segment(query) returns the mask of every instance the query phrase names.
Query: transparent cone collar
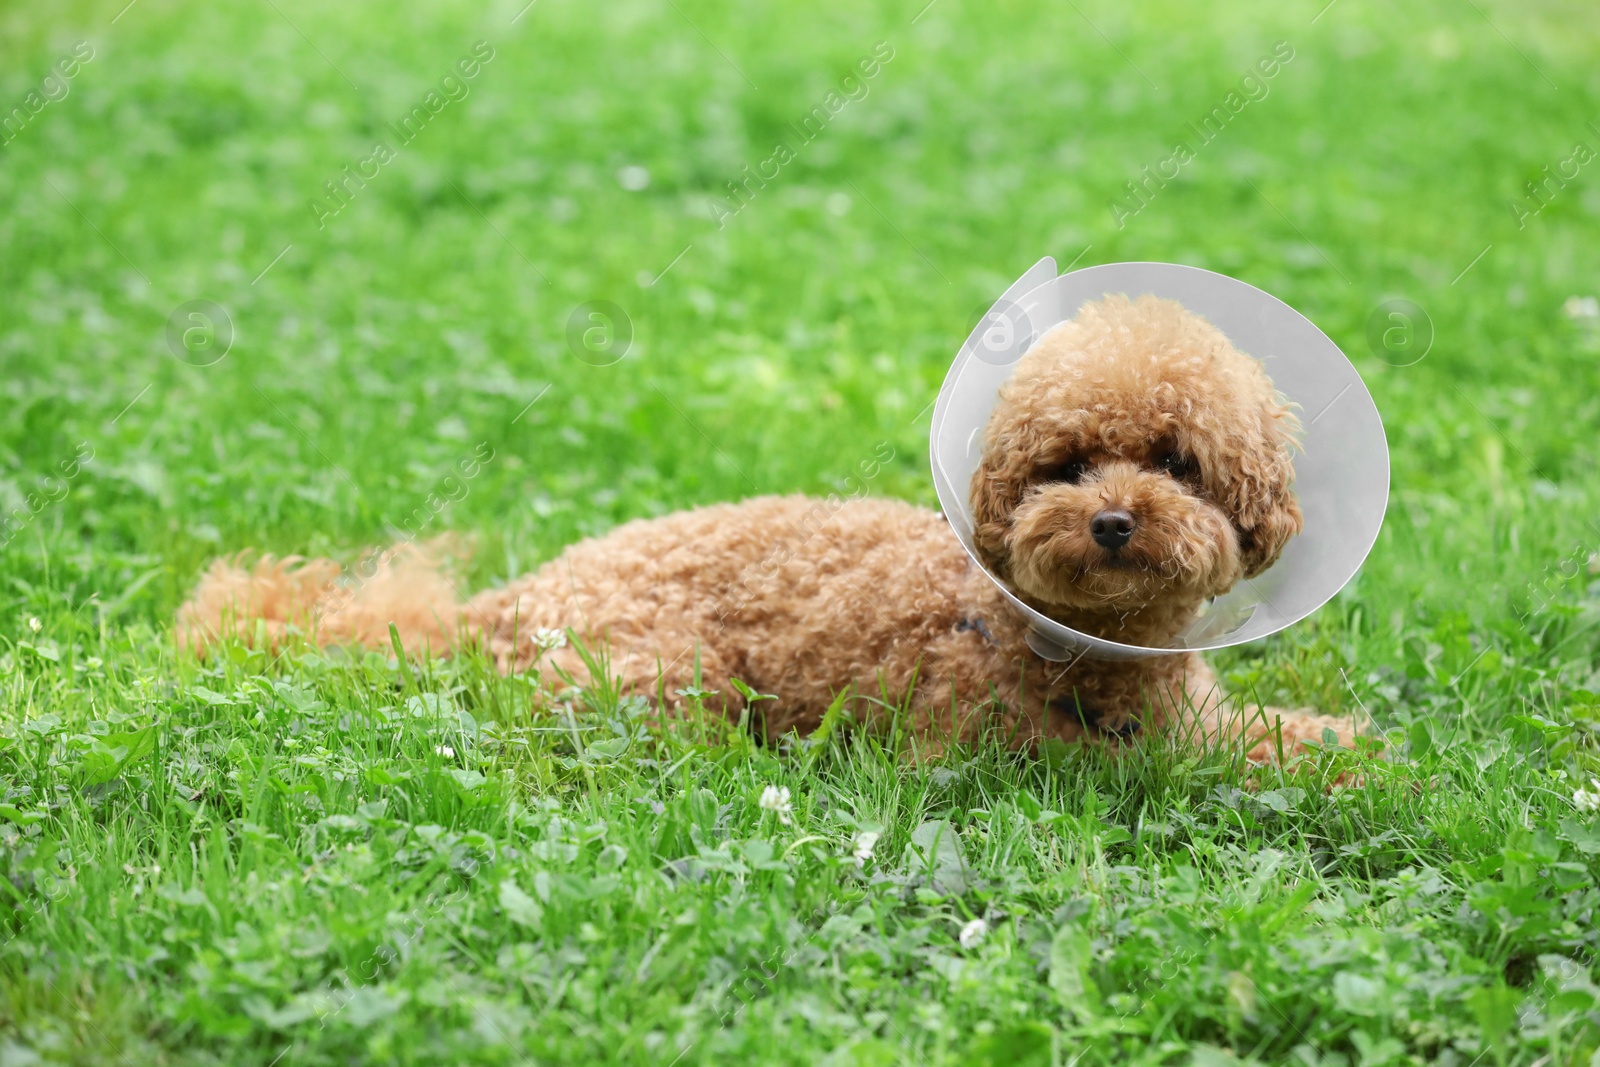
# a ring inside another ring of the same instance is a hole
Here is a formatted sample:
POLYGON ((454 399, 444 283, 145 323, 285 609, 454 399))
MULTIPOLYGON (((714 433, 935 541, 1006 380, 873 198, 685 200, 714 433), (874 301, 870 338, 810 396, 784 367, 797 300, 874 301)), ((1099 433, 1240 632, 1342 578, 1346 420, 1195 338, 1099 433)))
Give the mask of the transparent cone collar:
POLYGON ((1387 445, 1379 413, 1358 372, 1335 344, 1305 317, 1269 294, 1238 280, 1198 268, 1162 263, 1122 263, 1097 266, 1058 276, 1053 258, 1041 259, 1000 297, 972 331, 949 370, 935 405, 930 437, 931 467, 940 506, 968 553, 1031 625, 1029 644, 1046 659, 1067 660, 1082 654, 1124 660, 1184 650, 1216 649, 1261 639, 1302 619, 1333 597, 1355 575, 1374 543, 1387 505, 1390 472, 1387 445), (1291 540, 1276 564, 1217 599, 1169 646, 1158 648, 1123 644, 1076 631, 1028 607, 984 565, 974 546, 969 486, 981 454, 984 431, 1001 387, 1027 350, 1053 327, 1074 317, 1083 304, 1118 292, 1132 298, 1147 294, 1175 300, 1221 329, 1237 349, 1262 361, 1277 390, 1297 406, 1302 425, 1302 452, 1296 456, 1295 490, 1305 517, 1304 532, 1291 540))

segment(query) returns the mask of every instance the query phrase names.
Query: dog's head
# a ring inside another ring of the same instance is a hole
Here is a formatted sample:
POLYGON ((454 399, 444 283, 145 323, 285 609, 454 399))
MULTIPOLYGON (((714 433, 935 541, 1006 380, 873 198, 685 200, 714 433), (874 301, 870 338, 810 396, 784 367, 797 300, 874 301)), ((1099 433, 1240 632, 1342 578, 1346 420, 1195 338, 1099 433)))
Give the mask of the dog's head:
POLYGON ((1047 611, 1133 613, 1163 601, 1198 603, 1269 567, 1303 522, 1292 488, 1296 420, 1280 401, 1260 363, 1236 350, 1218 329, 1170 299, 1111 297, 1085 306, 1074 319, 1052 330, 1025 356, 1004 388, 986 429, 984 454, 970 486, 977 548, 989 566, 1047 611))

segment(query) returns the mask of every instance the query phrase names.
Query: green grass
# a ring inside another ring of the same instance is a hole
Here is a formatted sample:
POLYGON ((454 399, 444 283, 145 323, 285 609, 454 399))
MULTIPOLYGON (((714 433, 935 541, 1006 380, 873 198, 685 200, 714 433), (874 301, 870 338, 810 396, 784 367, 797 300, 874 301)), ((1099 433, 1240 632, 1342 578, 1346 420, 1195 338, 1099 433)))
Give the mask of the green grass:
POLYGON ((1600 825, 1572 796, 1600 767, 1600 600, 1590 556, 1600 544, 1600 319, 1582 313, 1600 275, 1600 161, 1517 225, 1524 184, 1600 139, 1596 25, 1580 4, 1177 4, 888 3, 768 6, 704 0, 405 5, 93 2, 0 11, 0 110, 24 103, 81 39, 95 54, 0 152, 0 504, 39 507, 0 549, 0 1063, 1031 1063, 1588 1064, 1599 1040, 1600 825), (709 712, 659 730, 612 692, 573 693, 557 714, 529 713, 538 677, 501 679, 479 661, 416 663, 299 649, 274 660, 241 648, 203 665, 176 652, 169 620, 206 559, 247 547, 355 558, 417 525, 473 539, 463 585, 500 581, 623 519, 769 491, 833 492, 884 442, 896 453, 868 491, 929 503, 925 408, 978 309, 1042 253, 1066 265, 1156 258, 1213 268, 1258 284, 1307 313, 1353 356, 1384 412, 1395 463, 1390 518, 1364 573, 1321 613, 1277 638, 1218 657, 1233 687, 1266 701, 1372 714, 1387 757, 1355 789, 1323 789, 1347 755, 1325 753, 1318 773, 1248 788, 1224 753, 1073 754, 1038 762, 986 748, 913 765, 890 734, 763 746, 709 712), (1295 55, 1211 144, 1120 229, 1111 202, 1283 39, 1295 55), (894 55, 820 135, 720 230, 708 200, 762 160, 882 40, 894 55), (346 164, 354 169, 481 39, 495 57, 320 230, 309 203, 346 164), (1364 338, 1373 308, 1401 296, 1425 308, 1436 337, 1421 363, 1376 359, 1364 338), (236 336, 221 362, 194 367, 167 350, 168 316, 191 299, 224 306, 236 336), (624 309, 634 342, 615 365, 568 350, 572 309, 599 299, 624 309), (791 826, 757 803, 768 784, 791 790, 791 826), (450 481, 481 441, 495 454, 470 481, 450 481), (850 857, 862 830, 882 832, 870 862, 850 857))

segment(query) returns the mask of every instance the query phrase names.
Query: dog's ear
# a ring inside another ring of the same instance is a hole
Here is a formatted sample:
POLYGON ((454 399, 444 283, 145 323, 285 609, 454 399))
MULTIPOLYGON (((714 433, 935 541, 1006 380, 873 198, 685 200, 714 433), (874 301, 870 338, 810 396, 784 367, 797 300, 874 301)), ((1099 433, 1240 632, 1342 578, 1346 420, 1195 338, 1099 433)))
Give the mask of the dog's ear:
POLYGON ((1019 431, 1003 425, 993 418, 985 432, 985 444, 981 460, 972 477, 969 497, 973 515, 975 545, 987 564, 999 574, 1006 575, 1009 556, 1006 539, 1011 527, 1011 519, 1027 488, 1032 450, 1029 442, 1020 439, 1019 431))
POLYGON ((1304 518, 1297 502, 1291 492, 1279 505, 1274 507, 1251 529, 1241 529, 1240 535, 1242 571, 1243 577, 1253 578, 1275 563, 1289 539, 1301 532, 1304 518))
POLYGON ((1275 400, 1263 405, 1253 438, 1234 451, 1229 503, 1239 535, 1243 578, 1252 578, 1275 563, 1288 540, 1302 531, 1303 516, 1292 488, 1294 473, 1292 454, 1297 444, 1298 422, 1289 410, 1275 400))

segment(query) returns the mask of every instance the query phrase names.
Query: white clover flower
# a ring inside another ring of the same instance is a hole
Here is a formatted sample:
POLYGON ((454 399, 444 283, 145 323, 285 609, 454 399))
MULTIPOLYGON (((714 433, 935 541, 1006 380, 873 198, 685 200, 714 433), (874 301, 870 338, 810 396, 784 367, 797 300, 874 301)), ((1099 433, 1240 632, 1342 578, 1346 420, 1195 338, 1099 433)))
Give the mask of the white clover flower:
POLYGON ((437 754, 446 758, 454 758, 456 754, 454 748, 448 745, 441 745, 436 747, 437 754))
POLYGON ((788 788, 769 785, 764 788, 759 800, 759 805, 762 809, 776 813, 781 824, 786 826, 791 824, 790 814, 792 809, 790 792, 788 788))
POLYGON ((567 643, 567 637, 564 630, 548 628, 538 628, 533 635, 533 641, 536 647, 542 651, 549 651, 560 648, 565 647, 567 643))
POLYGON ((880 832, 870 831, 864 831, 856 835, 854 842, 853 857, 857 867, 863 867, 865 863, 873 858, 875 846, 881 836, 880 832))
POLYGON ((1576 790, 1573 796, 1573 804, 1579 811, 1588 812, 1600 811, 1600 779, 1591 778, 1589 791, 1581 788, 1576 790))
POLYGON ((30 630, 35 633, 39 633, 42 628, 42 623, 38 617, 28 617, 27 624, 30 630))
POLYGON ((983 941, 988 931, 988 926, 984 919, 978 918, 970 921, 963 926, 959 935, 959 943, 963 949, 970 949, 983 941))

